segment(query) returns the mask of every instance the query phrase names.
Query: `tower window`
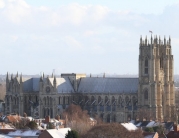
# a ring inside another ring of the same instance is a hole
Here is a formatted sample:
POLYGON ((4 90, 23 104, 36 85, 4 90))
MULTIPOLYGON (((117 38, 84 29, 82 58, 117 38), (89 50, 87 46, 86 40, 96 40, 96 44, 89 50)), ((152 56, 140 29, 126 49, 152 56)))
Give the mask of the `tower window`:
POLYGON ((148 100, 148 90, 145 90, 144 93, 144 99, 147 100, 148 100))
POLYGON ((144 73, 147 74, 148 74, 148 59, 146 57, 145 62, 144 73))
POLYGON ((160 69, 163 69, 163 58, 160 58, 160 69))

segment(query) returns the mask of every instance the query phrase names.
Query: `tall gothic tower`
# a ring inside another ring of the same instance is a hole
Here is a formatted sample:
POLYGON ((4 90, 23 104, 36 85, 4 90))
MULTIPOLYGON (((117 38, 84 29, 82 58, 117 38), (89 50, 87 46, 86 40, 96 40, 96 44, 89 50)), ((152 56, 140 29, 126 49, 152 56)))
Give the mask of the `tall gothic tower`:
POLYGON ((143 41, 142 37, 140 38, 139 51, 139 81, 138 98, 138 102, 139 108, 147 109, 150 113, 151 118, 161 121, 166 120, 173 120, 175 110, 175 97, 173 73, 173 58, 171 46, 171 39, 167 40, 164 37, 164 41, 161 41, 160 36, 158 40, 157 36, 153 39, 151 35, 150 43, 147 39, 147 36, 143 41))

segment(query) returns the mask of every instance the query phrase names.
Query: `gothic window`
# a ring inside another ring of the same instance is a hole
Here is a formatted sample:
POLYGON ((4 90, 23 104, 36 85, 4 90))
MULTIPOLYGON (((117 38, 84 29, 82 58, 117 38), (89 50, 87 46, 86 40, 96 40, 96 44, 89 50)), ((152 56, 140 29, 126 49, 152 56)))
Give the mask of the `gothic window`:
POLYGON ((127 95, 125 98, 126 105, 130 104, 129 103, 129 97, 127 95))
POLYGON ((47 105, 49 105, 49 97, 47 95, 47 105))
POLYGON ((160 61, 160 69, 163 69, 163 58, 161 56, 160 61))
POLYGON ((134 96, 133 95, 132 102, 133 106, 135 106, 137 102, 137 98, 134 96))
POLYGON ((67 104, 69 104, 69 97, 67 97, 67 104))
POLYGON ((118 102, 118 104, 121 104, 122 99, 120 95, 119 97, 118 102))
POLYGON ((89 99, 87 95, 85 98, 85 104, 89 102, 89 99))
POLYGON ((147 100, 148 100, 148 90, 145 90, 144 93, 144 99, 147 100))
POLYGON ((98 104, 102 103, 101 102, 101 97, 99 95, 98 100, 98 104))
POLYGON ((115 102, 115 97, 113 95, 112 99, 112 103, 114 106, 115 102))
POLYGON ((94 96, 93 95, 91 98, 91 105, 95 100, 94 96))
POLYGON ((107 123, 110 123, 110 114, 108 114, 107 117, 107 123))
POLYGON ((60 96, 58 102, 59 100, 59 105, 60 103, 60 96))
POLYGON ((65 105, 65 95, 63 98, 63 105, 65 105))
POLYGON ((148 74, 148 59, 146 57, 145 61, 145 65, 144 72, 146 74, 148 74))
POLYGON ((109 102, 107 95, 105 98, 105 104, 108 104, 109 102))
POLYGON ((46 105, 46 97, 44 97, 44 105, 46 105))

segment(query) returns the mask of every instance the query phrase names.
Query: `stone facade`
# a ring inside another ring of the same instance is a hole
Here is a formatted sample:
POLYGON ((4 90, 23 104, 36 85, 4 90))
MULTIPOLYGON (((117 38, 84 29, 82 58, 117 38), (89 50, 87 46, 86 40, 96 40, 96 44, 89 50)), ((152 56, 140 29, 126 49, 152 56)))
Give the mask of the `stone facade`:
POLYGON ((173 56, 171 53, 171 40, 166 41, 164 38, 164 43, 159 39, 151 37, 151 42, 147 44, 147 37, 143 42, 142 37, 140 40, 139 53, 139 78, 106 78, 105 75, 102 77, 88 77, 84 74, 61 74, 61 78, 57 78, 52 73, 51 77, 42 75, 40 78, 25 78, 21 75, 11 76, 11 78, 7 72, 6 84, 5 110, 6 114, 11 113, 16 113, 23 115, 24 112, 34 117, 44 117, 48 115, 55 117, 58 113, 60 116, 64 109, 70 105, 71 103, 79 105, 92 116, 98 115, 106 122, 125 122, 131 119, 135 119, 138 117, 139 109, 147 109, 152 114, 155 120, 171 120, 174 114, 175 101, 174 96, 173 65, 173 56))
POLYGON ((140 43, 139 66, 139 80, 138 99, 138 103, 139 107, 146 108, 152 112, 153 116, 156 120, 171 120, 174 115, 175 110, 175 93, 174 88, 173 67, 173 57, 171 47, 171 42, 170 37, 167 43, 165 38, 164 37, 164 41, 162 41, 156 37, 153 40, 152 36, 150 42, 151 43, 147 42, 147 38, 144 40, 140 39, 140 43))

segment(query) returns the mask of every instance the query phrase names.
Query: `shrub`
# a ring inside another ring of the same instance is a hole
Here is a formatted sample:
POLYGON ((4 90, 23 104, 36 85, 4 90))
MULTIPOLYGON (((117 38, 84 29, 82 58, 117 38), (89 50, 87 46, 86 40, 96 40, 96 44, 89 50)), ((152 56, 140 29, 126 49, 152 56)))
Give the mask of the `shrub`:
POLYGON ((147 132, 154 132, 154 129, 151 127, 146 127, 145 130, 147 132))
POLYGON ((36 122, 35 121, 31 121, 26 125, 31 129, 37 129, 37 125, 38 126, 36 122))
POLYGON ((77 132, 78 131, 72 130, 70 132, 69 130, 65 137, 66 138, 79 138, 79 136, 77 132))

